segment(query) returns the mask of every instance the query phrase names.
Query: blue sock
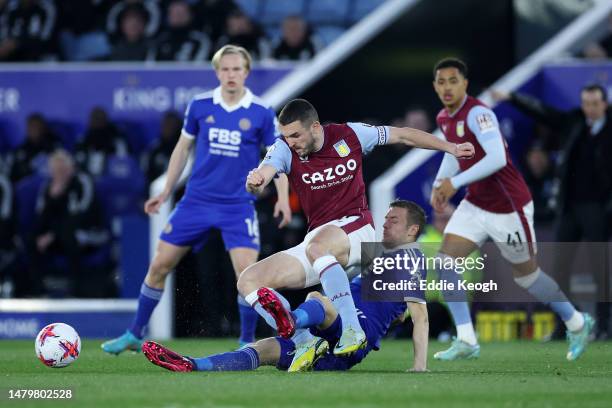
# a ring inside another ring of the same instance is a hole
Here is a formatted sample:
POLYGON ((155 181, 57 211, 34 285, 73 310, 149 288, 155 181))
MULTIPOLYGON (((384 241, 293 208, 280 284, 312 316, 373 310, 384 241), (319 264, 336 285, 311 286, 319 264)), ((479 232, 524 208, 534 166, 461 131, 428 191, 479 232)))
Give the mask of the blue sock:
POLYGON ((310 299, 303 303, 296 309, 293 312, 296 324, 296 328, 306 328, 318 326, 325 320, 325 312, 323 306, 319 300, 315 299, 310 299))
POLYGON ((259 357, 254 348, 246 347, 236 351, 212 355, 204 358, 194 358, 191 360, 195 363, 197 371, 240 371, 253 370, 259 367, 259 357))
POLYGON ((314 261, 313 266, 314 270, 319 274, 321 284, 326 294, 340 315, 342 320, 343 330, 349 327, 358 332, 362 331, 350 289, 350 285, 346 273, 333 255, 325 255, 314 261))
POLYGON ((561 319, 565 322, 569 320, 576 311, 575 307, 570 303, 566 296, 561 290, 555 280, 538 268, 536 271, 529 275, 517 278, 515 278, 515 282, 520 286, 524 288, 539 301, 550 306, 553 311, 558 314, 561 319))
POLYGON ((143 282, 138 300, 138 305, 136 315, 129 331, 137 337, 142 339, 144 336, 144 331, 149 322, 151 316, 154 310, 162 296, 163 290, 150 287, 143 282))
MULTIPOLYGON (((465 291, 454 289, 456 290, 443 290, 442 292, 445 301, 453 318, 455 325, 472 324, 472 321, 469 308, 467 301, 467 294, 465 291)), ((454 267, 450 266, 450 262, 455 260, 451 257, 441 254, 436 260, 436 266, 440 281, 445 281, 448 283, 454 283, 454 287, 457 288, 457 284, 462 277, 463 276, 455 272, 454 267), (437 259, 442 259, 442 265, 437 265, 437 259)))
POLYGON ((250 343, 255 340, 255 333, 258 319, 259 315, 244 299, 241 295, 238 295, 237 300, 239 310, 241 330, 240 338, 239 340, 241 344, 250 343))

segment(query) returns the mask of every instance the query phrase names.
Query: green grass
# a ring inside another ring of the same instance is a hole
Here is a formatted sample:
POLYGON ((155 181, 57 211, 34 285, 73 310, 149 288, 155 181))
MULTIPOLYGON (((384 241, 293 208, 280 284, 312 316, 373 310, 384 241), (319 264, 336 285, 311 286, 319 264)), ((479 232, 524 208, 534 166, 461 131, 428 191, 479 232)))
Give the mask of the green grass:
MULTIPOLYGON (((419 374, 406 373, 412 358, 410 341, 383 341, 382 351, 372 353, 363 363, 349 372, 288 374, 267 366, 253 372, 203 373, 182 374, 169 372, 152 365, 141 355, 132 353, 116 357, 105 355, 99 348, 100 341, 84 341, 81 357, 72 366, 62 369, 51 369, 44 366, 35 358, 32 341, 0 341, 0 407, 58 406, 123 408, 128 407, 318 407, 322 408, 345 407, 525 407, 612 407, 612 342, 592 343, 587 352, 578 362, 565 362, 566 345, 562 342, 543 344, 523 342, 483 344, 480 360, 445 363, 430 360, 431 373, 419 374), (43 401, 7 400, 8 391, 12 388, 71 388, 75 393, 72 401, 43 401)), ((235 344, 230 340, 181 340, 167 343, 177 350, 195 356, 226 351, 235 344)), ((430 354, 445 346, 431 343, 430 354)))

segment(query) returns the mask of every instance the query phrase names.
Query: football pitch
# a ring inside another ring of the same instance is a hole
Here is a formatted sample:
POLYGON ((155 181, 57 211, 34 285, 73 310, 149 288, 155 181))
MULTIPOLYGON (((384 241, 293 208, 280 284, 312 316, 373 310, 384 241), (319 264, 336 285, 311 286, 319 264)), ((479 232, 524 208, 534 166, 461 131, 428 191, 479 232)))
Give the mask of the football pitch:
MULTIPOLYGON (((323 372, 288 374, 271 367, 264 367, 251 372, 175 373, 164 370, 149 363, 142 354, 126 353, 118 357, 106 355, 100 350, 100 341, 84 341, 80 358, 71 366, 61 369, 51 369, 42 365, 34 356, 33 341, 0 341, 0 407, 37 407, 42 406, 109 407, 113 408, 136 407, 319 407, 323 408, 402 407, 612 407, 612 342, 593 342, 581 359, 572 363, 565 361, 566 343, 556 342, 543 344, 532 342, 487 343, 482 345, 480 360, 446 363, 434 361, 431 355, 447 345, 434 342, 430 345, 430 373, 413 374, 404 372, 412 360, 412 343, 408 340, 388 340, 383 342, 381 350, 370 354, 363 363, 346 372, 323 372), (72 400, 56 400, 8 399, 10 389, 72 389, 72 400)), ((166 343, 176 350, 192 356, 228 351, 236 344, 231 340, 179 340, 166 343)))

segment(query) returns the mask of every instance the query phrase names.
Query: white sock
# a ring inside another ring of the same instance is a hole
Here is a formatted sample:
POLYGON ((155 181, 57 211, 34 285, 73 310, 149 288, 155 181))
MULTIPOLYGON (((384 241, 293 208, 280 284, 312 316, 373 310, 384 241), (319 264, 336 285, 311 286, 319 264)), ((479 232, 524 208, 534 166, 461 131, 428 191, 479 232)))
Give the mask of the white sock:
POLYGON ((305 343, 311 340, 311 339, 315 337, 311 334, 309 329, 297 329, 295 333, 291 338, 295 345, 297 345, 305 343))
POLYGON ((257 290, 254 290, 254 291, 250 293, 246 296, 244 298, 247 303, 252 306, 258 301, 258 297, 257 290))
POLYGON ((475 334, 473 326, 471 323, 461 324, 456 326, 457 334, 457 338, 462 341, 468 344, 473 346, 477 344, 477 340, 475 334))
POLYGON ((346 273, 335 257, 331 255, 325 255, 315 260, 313 264, 313 269, 320 275, 320 281, 326 295, 331 301, 341 318, 343 331, 349 327, 358 332, 362 332, 354 302, 352 296, 348 279, 346 273))
POLYGON ((568 320, 564 322, 567 328, 570 332, 574 332, 578 331, 582 329, 584 325, 584 316, 581 312, 575 311, 569 320, 568 320))
MULTIPOLYGON (((276 323, 272 315, 269 314, 261 305, 258 300, 257 289, 244 297, 245 301, 252 306, 255 311, 274 329, 277 329, 276 323)), ((273 289, 267 288, 275 293, 287 311, 291 311, 290 305, 287 299, 279 293, 273 289)))

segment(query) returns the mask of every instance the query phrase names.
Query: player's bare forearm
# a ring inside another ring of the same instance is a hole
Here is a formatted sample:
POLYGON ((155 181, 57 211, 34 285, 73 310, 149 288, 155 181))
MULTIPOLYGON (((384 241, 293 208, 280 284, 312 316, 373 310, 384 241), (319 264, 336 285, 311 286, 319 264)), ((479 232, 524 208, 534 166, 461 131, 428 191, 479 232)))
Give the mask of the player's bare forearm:
POLYGON ((402 143, 407 145, 425 149, 442 151, 450 154, 458 158, 471 158, 474 154, 474 146, 470 143, 455 144, 439 138, 429 133, 421 131, 417 129, 405 127, 404 128, 390 127, 390 135, 388 143, 402 143))
POLYGON ((399 128, 395 127, 390 127, 390 138, 389 143, 402 143, 411 146, 426 149, 443 151, 449 153, 454 154, 455 150, 455 145, 439 138, 429 133, 412 128, 406 127, 399 128))
POLYGON ((281 173, 278 177, 273 179, 274 181, 275 187, 277 191, 278 201, 283 203, 288 202, 289 198, 289 186, 288 179, 286 175, 281 173))
POLYGON ((427 308, 425 304, 412 302, 408 302, 408 308, 409 308, 414 327, 413 332, 414 362, 412 367, 413 371, 425 371, 427 368, 427 354, 428 344, 429 328, 427 308))
POLYGON ((289 194, 288 179, 285 174, 279 174, 278 177, 274 178, 274 182, 277 192, 277 201, 274 207, 274 217, 281 217, 278 227, 283 228, 291 222, 292 218, 292 213, 289 202, 289 194))
POLYGON ((163 193, 165 195, 169 195, 171 194, 187 163, 194 141, 191 139, 181 135, 172 153, 167 170, 167 177, 165 187, 163 193))

